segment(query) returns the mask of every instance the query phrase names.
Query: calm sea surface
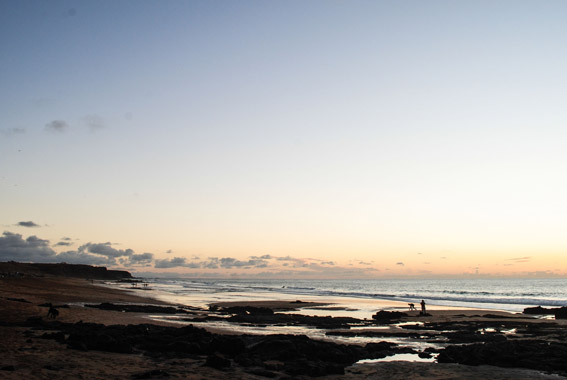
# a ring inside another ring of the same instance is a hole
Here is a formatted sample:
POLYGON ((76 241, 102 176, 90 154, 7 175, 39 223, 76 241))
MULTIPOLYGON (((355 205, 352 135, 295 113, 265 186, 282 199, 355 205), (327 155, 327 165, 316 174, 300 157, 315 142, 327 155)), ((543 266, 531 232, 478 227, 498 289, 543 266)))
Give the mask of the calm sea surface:
POLYGON ((567 306, 567 279, 485 279, 439 280, 254 280, 235 280, 217 279, 213 280, 191 279, 167 279, 149 278, 143 280, 148 282, 154 296, 174 302, 195 306, 204 306, 212 302, 227 301, 276 299, 329 300, 343 300, 343 304, 358 300, 362 303, 372 300, 380 300, 418 303, 422 298, 430 305, 492 309, 503 310, 515 312, 529 306, 540 306, 548 307, 567 306))

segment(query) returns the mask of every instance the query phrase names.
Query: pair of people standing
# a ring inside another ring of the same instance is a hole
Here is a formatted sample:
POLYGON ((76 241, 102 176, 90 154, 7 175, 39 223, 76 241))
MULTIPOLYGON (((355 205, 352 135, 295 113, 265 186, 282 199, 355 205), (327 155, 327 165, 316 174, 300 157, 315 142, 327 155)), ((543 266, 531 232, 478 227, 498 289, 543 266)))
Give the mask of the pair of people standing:
MULTIPOLYGON (((423 300, 422 299, 420 303, 421 307, 421 310, 420 315, 426 315, 426 310, 425 301, 423 300)), ((413 303, 409 303, 410 310, 416 310, 414 305, 413 303)))

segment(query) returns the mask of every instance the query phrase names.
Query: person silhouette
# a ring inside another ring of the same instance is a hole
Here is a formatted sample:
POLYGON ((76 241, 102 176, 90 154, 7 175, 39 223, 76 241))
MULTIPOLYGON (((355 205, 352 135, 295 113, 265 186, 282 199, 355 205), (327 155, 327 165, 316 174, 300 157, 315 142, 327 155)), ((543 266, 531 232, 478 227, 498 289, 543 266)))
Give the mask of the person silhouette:
POLYGON ((50 303, 48 304, 49 308, 47 316, 48 318, 50 317, 54 319, 59 315, 59 311, 50 303))
POLYGON ((426 315, 426 310, 425 301, 423 300, 422 299, 420 303, 421 307, 421 313, 419 314, 423 315, 426 315))

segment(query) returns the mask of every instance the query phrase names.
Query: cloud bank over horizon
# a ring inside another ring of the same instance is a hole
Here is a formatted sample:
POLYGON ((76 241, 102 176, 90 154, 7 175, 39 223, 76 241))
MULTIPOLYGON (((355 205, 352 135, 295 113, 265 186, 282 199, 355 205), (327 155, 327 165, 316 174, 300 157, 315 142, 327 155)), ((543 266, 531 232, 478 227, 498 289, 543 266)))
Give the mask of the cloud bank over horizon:
POLYGON ((172 258, 162 259, 155 258, 154 254, 147 252, 139 254, 128 248, 124 249, 115 248, 111 242, 97 243, 90 242, 80 246, 75 250, 56 252, 54 247, 66 247, 73 244, 70 238, 66 237, 52 245, 49 240, 42 239, 34 235, 24 238, 21 234, 5 231, 0 238, 0 261, 36 262, 41 263, 60 263, 95 265, 146 271, 157 270, 164 274, 173 269, 192 270, 198 270, 187 275, 196 276, 228 276, 245 273, 259 277, 278 276, 315 277, 367 277, 380 271, 374 268, 358 268, 339 266, 335 262, 309 258, 296 258, 289 256, 276 256, 272 255, 250 256, 244 260, 231 257, 211 257, 203 258, 196 256, 189 258, 177 256, 172 258))
MULTIPOLYGON (((116 248, 116 243, 107 242, 97 243, 90 242, 80 245, 77 249, 58 252, 54 248, 65 249, 75 244, 70 237, 63 237, 57 242, 52 244, 49 240, 40 238, 34 235, 24 238, 22 234, 4 231, 0 238, 0 261, 79 264, 103 266, 115 269, 124 269, 149 276, 220 277, 248 276, 259 278, 353 278, 431 277, 436 274, 429 270, 412 271, 407 269, 407 263, 399 261, 378 263, 354 260, 344 263, 313 258, 301 258, 289 256, 263 255, 251 255, 244 259, 232 257, 205 257, 195 256, 189 257, 178 256, 167 258, 159 258, 149 252, 137 253, 131 248, 116 248)), ((523 277, 556 277, 560 275, 550 271, 524 271, 514 272, 523 277)), ((514 257, 503 260, 505 266, 519 265, 530 261, 532 257, 514 257)), ((448 276, 479 276, 478 267, 473 267, 467 272, 448 274, 448 276)))

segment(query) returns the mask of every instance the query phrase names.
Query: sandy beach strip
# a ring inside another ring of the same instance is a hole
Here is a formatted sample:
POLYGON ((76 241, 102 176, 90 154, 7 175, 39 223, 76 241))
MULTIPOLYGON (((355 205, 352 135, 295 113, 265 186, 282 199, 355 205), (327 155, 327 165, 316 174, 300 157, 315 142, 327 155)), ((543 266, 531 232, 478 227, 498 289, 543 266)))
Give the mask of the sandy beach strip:
POLYGON ((51 302, 55 306, 67 304, 68 308, 58 308, 59 314, 57 320, 62 322, 73 323, 81 321, 90 323, 113 324, 126 324, 155 323, 144 313, 127 313, 82 307, 86 303, 127 303, 140 304, 167 305, 165 302, 132 294, 127 291, 99 285, 99 281, 76 278, 60 277, 24 277, 20 278, 0 278, 0 321, 7 322, 22 322, 31 317, 46 317, 48 308, 39 305, 51 302))

